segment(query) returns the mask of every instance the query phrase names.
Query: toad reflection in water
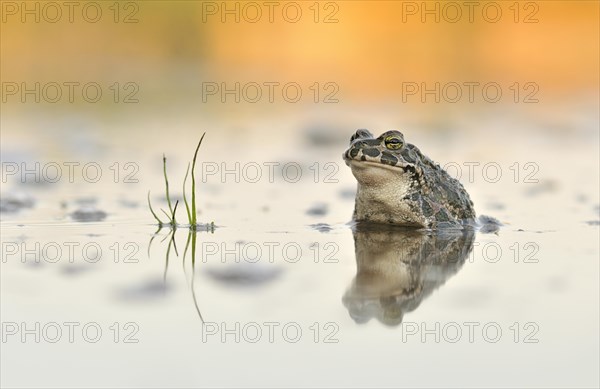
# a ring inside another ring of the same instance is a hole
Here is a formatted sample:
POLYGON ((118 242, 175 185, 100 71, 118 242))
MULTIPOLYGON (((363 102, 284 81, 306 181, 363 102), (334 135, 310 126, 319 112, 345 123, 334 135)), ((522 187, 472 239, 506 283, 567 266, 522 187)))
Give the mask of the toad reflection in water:
POLYGON ((354 234, 357 272, 342 300, 350 315, 358 323, 365 323, 375 317, 382 323, 391 326, 397 326, 402 322, 404 314, 414 310, 434 291, 460 270, 473 247, 475 231, 467 229, 440 234, 433 234, 422 231, 392 226, 358 223, 354 228, 354 234))

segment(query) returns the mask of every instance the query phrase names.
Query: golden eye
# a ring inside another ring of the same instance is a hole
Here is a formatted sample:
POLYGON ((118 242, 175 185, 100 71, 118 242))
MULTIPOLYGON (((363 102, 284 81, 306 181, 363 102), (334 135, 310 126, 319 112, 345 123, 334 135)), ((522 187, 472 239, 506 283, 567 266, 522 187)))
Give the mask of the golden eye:
POLYGON ((385 145, 388 149, 395 150, 396 150, 400 149, 403 145, 403 143, 401 139, 397 137, 393 136, 388 136, 390 137, 386 137, 384 141, 385 145))

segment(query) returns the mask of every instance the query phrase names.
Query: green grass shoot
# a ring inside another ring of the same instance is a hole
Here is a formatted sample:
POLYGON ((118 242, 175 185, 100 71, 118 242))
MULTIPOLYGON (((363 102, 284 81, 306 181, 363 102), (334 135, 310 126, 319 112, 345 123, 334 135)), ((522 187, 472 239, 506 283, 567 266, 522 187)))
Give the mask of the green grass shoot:
MULTIPOLYGON (((191 207, 187 199, 186 192, 186 185, 188 176, 190 172, 190 162, 188 164, 185 176, 183 182, 183 200, 185 204, 190 230, 197 230, 197 215, 195 185, 195 168, 198 152, 206 133, 203 133, 196 147, 191 165, 191 207)), ((169 213, 162 209, 161 210, 166 216, 170 222, 166 223, 162 221, 153 210, 150 199, 150 190, 148 193, 148 206, 153 216, 158 223, 160 228, 161 227, 166 224, 170 224, 173 228, 177 228, 176 216, 176 212, 179 201, 176 201, 174 208, 170 199, 169 184, 166 165, 167 159, 164 153, 163 155, 163 174, 165 182, 165 193, 169 209, 169 213)))
POLYGON ((192 164, 191 178, 192 182, 192 196, 191 217, 190 228, 195 229, 197 228, 196 219, 196 207, 195 184, 195 166, 198 152, 203 140, 206 133, 203 134, 196 148, 193 159, 192 164))
POLYGON ((186 193, 186 183, 190 168, 190 163, 188 163, 183 183, 183 198, 186 209, 186 211, 188 218, 188 222, 191 226, 192 221, 189 204, 188 203, 186 193))
POLYGON ((157 221, 160 227, 162 227, 164 224, 158 217, 154 211, 151 205, 150 196, 150 191, 148 191, 148 194, 147 199, 149 208, 153 216, 157 221))
POLYGON ((163 171, 165 182, 166 196, 170 212, 173 213, 173 209, 171 203, 169 192, 169 186, 166 169, 166 157, 164 153, 163 154, 163 171))
POLYGON ((179 201, 177 200, 175 204, 175 206, 172 212, 171 221, 171 225, 175 228, 177 227, 176 220, 176 212, 179 201))

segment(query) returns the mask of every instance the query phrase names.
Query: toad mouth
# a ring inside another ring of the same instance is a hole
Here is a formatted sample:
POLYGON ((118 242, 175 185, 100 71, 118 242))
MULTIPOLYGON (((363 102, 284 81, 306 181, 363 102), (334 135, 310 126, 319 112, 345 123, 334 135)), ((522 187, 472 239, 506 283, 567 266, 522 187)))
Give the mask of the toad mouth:
POLYGON ((365 169, 371 167, 381 168, 386 169, 397 172, 400 171, 405 172, 406 168, 401 166, 385 164, 380 162, 374 161, 351 159, 345 159, 346 165, 353 169, 356 168, 361 169, 365 169))

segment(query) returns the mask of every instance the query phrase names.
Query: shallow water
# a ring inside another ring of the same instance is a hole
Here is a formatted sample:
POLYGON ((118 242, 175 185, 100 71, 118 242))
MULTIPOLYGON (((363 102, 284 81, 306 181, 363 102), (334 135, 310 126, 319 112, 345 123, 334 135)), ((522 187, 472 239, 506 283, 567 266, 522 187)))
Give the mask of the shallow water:
MULTIPOLYGON (((544 130, 457 134, 450 138, 433 133, 405 131, 406 139, 456 175, 460 167, 461 179, 475 203, 478 214, 492 215, 505 223, 497 234, 468 233, 437 236, 400 229, 353 229, 350 223, 355 182, 340 156, 353 129, 331 132, 333 138, 326 142, 309 131, 297 130, 292 138, 274 135, 268 146, 261 141, 273 128, 252 129, 237 141, 245 144, 232 155, 227 134, 209 131, 200 152, 198 178, 199 221, 215 224, 214 231, 158 230, 145 202, 148 189, 155 209, 166 209, 160 153, 167 153, 171 194, 181 200, 181 182, 196 139, 157 143, 152 135, 139 147, 133 146, 135 135, 100 140, 83 132, 73 144, 56 142, 44 150, 16 134, 8 134, 11 147, 3 146, 3 161, 32 161, 30 155, 42 156, 44 161, 96 161, 104 174, 95 184, 76 176, 75 182, 37 183, 31 174, 24 184, 17 174, 4 184, 2 223, 2 386, 147 386, 321 386, 479 386, 493 380, 495 386, 598 386, 599 341, 598 232, 599 209, 597 133, 591 123, 567 136, 544 138, 544 130), (240 162, 239 175, 207 174, 216 168, 236 170, 235 162, 240 162), (519 140, 498 148, 509 135, 519 140), (481 170, 486 163, 502 174, 481 170), (468 162, 478 161, 469 176, 468 162), (298 169, 303 175, 295 182, 298 169)), ((178 220, 185 223, 185 209, 179 203, 178 220)))

